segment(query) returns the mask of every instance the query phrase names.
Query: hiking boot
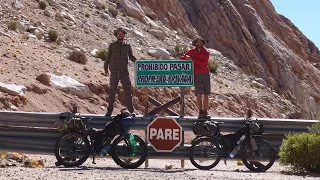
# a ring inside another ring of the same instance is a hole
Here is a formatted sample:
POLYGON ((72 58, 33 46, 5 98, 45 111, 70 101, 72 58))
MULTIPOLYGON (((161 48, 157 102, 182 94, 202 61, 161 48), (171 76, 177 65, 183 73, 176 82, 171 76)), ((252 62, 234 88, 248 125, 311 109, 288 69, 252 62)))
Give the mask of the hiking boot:
POLYGON ((105 115, 105 116, 110 117, 112 116, 112 111, 108 111, 105 115))
POLYGON ((198 118, 205 118, 204 110, 201 109, 199 110, 199 114, 198 118))
POLYGON ((204 118, 209 119, 212 117, 208 114, 207 110, 203 110, 204 113, 203 114, 204 118))

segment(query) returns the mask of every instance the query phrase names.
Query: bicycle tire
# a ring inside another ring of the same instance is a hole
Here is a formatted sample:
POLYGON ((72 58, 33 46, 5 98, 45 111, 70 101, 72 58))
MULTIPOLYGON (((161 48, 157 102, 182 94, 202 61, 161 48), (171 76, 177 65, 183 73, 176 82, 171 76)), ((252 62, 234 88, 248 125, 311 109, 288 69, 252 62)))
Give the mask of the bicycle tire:
POLYGON ((211 138, 200 138, 193 142, 191 147, 189 151, 189 158, 192 164, 199 169, 204 170, 208 170, 213 168, 214 167, 219 163, 220 159, 220 155, 221 149, 219 143, 215 140, 211 138), (200 162, 204 162, 206 158, 210 160, 213 160, 213 162, 208 164, 209 165, 201 165, 200 162), (206 146, 201 146, 200 144, 202 143, 205 142, 209 143, 210 147, 206 146), (211 151, 215 152, 214 155, 211 151), (212 144, 212 149, 210 149, 212 144), (196 161, 200 160, 199 161, 199 162, 196 161), (199 154, 202 153, 204 154, 199 154))
POLYGON ((242 160, 245 166, 251 171, 259 172, 263 172, 269 169, 273 164, 275 160, 276 156, 276 155, 275 151, 272 145, 267 141, 263 139, 256 141, 258 149, 259 150, 254 151, 250 143, 249 143, 243 148, 242 153, 242 160), (267 165, 263 164, 267 159, 267 165))
POLYGON ((124 136, 120 136, 115 139, 112 144, 111 150, 112 158, 115 162, 115 163, 123 168, 128 169, 133 169, 137 168, 145 162, 147 155, 147 146, 145 142, 138 136, 134 134, 134 138, 137 143, 135 146, 131 146, 130 143, 130 135, 126 135, 124 136), (134 148, 138 147, 142 151, 137 153, 136 149, 134 148), (138 155, 139 156, 138 160, 132 164, 132 160, 137 159, 138 155), (124 157, 123 161, 120 157, 121 157, 124 156, 124 157), (118 143, 122 143, 121 142, 123 141, 122 146, 118 143), (120 145, 118 148, 118 144, 120 145), (125 154, 120 154, 123 153, 125 154))
POLYGON ((88 159, 90 150, 90 145, 88 139, 77 133, 68 133, 66 134, 61 136, 57 141, 55 145, 55 156, 58 162, 66 167, 70 167, 79 166, 81 165, 88 159), (80 156, 77 156, 76 152, 80 152, 80 156), (67 150, 65 151, 67 152, 62 152, 63 149, 67 150), (64 156, 63 153, 66 153, 67 156, 64 156))

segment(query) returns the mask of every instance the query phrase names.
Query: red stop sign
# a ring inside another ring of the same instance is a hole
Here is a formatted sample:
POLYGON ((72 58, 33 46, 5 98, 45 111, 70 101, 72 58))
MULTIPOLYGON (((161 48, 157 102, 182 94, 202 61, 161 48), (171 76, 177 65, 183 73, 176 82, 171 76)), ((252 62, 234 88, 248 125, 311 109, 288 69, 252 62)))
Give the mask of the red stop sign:
POLYGON ((147 130, 147 137, 148 141, 154 149, 155 151, 160 152, 172 152, 182 141, 182 128, 178 122, 174 119, 170 118, 159 117, 155 119, 148 125, 147 130))

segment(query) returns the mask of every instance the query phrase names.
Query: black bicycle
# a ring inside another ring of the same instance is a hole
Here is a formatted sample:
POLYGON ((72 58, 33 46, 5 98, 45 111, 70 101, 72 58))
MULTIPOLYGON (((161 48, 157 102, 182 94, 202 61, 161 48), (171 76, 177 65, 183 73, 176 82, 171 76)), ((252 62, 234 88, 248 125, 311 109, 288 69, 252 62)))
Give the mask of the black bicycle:
POLYGON ((225 163, 228 158, 233 158, 239 152, 241 152, 241 158, 245 166, 252 171, 263 172, 269 169, 273 164, 276 157, 276 153, 273 147, 269 142, 262 138, 263 131, 263 124, 259 124, 251 117, 252 113, 250 110, 243 126, 234 133, 223 135, 220 132, 220 125, 224 122, 217 122, 208 120, 204 122, 196 122, 194 125, 193 130, 197 137, 193 140, 192 145, 189 151, 189 157, 192 164, 199 169, 209 170, 214 167, 219 163, 220 159, 224 159, 225 163))
POLYGON ((113 160, 120 166, 124 168, 130 168, 130 169, 139 167, 145 161, 147 154, 147 146, 143 140, 139 136, 129 133, 131 127, 134 123, 135 119, 133 115, 123 109, 121 113, 111 118, 111 121, 106 124, 104 130, 98 130, 88 127, 88 121, 92 119, 73 114, 72 116, 68 116, 59 127, 65 130, 68 129, 57 141, 55 147, 55 155, 58 161, 55 165, 63 165, 66 167, 70 167, 82 165, 88 158, 91 154, 93 157, 92 163, 95 163, 95 156, 105 156, 111 154, 113 160))

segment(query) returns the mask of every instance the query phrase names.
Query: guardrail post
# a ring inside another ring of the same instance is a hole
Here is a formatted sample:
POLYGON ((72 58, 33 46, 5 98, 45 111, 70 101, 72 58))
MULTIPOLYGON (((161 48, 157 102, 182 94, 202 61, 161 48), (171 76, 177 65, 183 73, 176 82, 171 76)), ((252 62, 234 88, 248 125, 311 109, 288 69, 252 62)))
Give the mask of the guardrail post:
MULTIPOLYGON (((182 141, 180 145, 180 148, 184 148, 184 132, 182 129, 182 141)), ((185 163, 184 164, 184 159, 179 160, 181 161, 181 168, 184 169, 185 163)))
MULTIPOLYGON (((147 157, 144 163, 145 163, 145 168, 148 168, 149 166, 148 159, 148 155, 147 157)), ((147 137, 148 139, 147 134, 147 128, 145 131, 145 142, 148 146, 148 142, 147 137)))

